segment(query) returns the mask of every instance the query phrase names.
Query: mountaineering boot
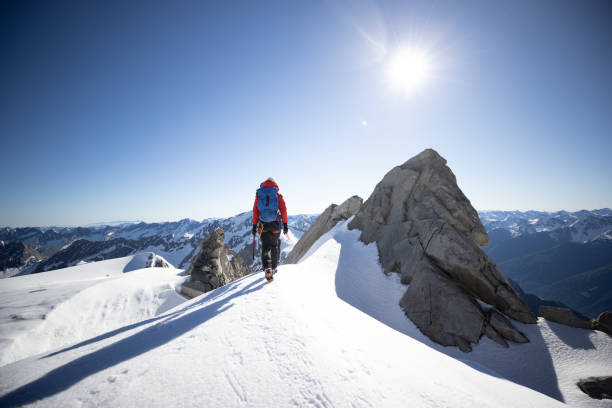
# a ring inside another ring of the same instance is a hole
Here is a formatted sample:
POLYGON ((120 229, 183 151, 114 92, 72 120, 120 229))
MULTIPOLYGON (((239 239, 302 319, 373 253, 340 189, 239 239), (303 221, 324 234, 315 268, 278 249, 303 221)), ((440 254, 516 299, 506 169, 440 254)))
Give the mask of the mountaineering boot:
POLYGON ((268 282, 272 282, 273 280, 273 275, 275 271, 271 268, 266 268, 265 271, 265 276, 268 282))

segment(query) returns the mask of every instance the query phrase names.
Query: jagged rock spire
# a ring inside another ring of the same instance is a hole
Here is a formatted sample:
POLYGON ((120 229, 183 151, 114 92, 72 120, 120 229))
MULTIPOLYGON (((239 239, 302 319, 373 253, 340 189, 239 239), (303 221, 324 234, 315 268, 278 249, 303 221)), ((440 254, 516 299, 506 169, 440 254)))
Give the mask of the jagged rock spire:
POLYGON ((198 247, 198 253, 192 260, 186 274, 191 276, 190 281, 183 284, 182 293, 190 297, 194 297, 222 286, 234 281, 248 274, 254 272, 240 256, 230 249, 228 245, 224 243, 224 229, 220 226, 207 237, 201 241, 198 247))
POLYGON ((401 273, 402 282, 410 285, 400 303, 407 316, 429 337, 444 345, 456 345, 466 352, 483 334, 506 346, 505 339, 515 341, 528 340, 495 310, 521 322, 534 323, 536 318, 495 265, 479 247, 487 245, 489 238, 471 203, 458 187, 455 176, 446 164, 446 160, 432 149, 428 149, 387 173, 349 225, 350 229, 359 228, 362 232, 360 238, 365 243, 376 242, 381 263, 386 273, 401 273), (477 300, 488 303, 494 310, 484 310, 477 300))

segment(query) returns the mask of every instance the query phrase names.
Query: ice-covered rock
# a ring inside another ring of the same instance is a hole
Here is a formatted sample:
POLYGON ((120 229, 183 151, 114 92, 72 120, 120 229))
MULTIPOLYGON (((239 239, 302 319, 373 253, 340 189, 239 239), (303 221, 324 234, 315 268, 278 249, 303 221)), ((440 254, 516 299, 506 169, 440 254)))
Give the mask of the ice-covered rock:
POLYGON ((476 211, 457 185, 456 177, 446 165, 446 161, 434 150, 428 149, 405 163, 392 169, 378 184, 371 195, 356 214, 348 228, 361 230, 361 239, 365 244, 376 242, 381 263, 386 273, 400 273, 403 283, 410 285, 400 303, 406 314, 427 336, 444 345, 455 345, 466 351, 484 334, 504 345, 505 340, 522 341, 527 340, 507 319, 501 320, 493 313, 485 313, 477 299, 487 303, 503 314, 525 323, 536 323, 536 318, 495 265, 479 247, 487 245, 489 239, 476 211), (495 324, 489 319, 495 315, 495 324))

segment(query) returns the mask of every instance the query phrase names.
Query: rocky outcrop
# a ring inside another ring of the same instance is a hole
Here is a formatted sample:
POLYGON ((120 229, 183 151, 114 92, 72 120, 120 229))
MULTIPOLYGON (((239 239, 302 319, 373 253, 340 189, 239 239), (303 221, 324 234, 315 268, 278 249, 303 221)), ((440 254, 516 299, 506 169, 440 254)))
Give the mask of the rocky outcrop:
POLYGON ((181 292, 186 295, 192 297, 212 290, 236 280, 254 271, 244 262, 240 256, 230 249, 228 245, 224 243, 224 237, 225 233, 223 228, 219 227, 206 238, 199 243, 197 255, 192 260, 186 274, 191 276, 190 281, 184 284, 181 292))
POLYGON ((489 238, 475 210, 457 185, 455 176, 446 165, 446 160, 433 150, 428 149, 405 163, 392 169, 377 186, 349 224, 349 228, 361 230, 360 240, 367 244, 376 242, 382 267, 386 273, 400 273, 402 282, 410 285, 399 303, 407 316, 430 338, 443 345, 454 345, 465 351, 469 351, 472 343, 477 343, 483 334, 504 345, 506 340, 523 342, 528 340, 502 313, 521 322, 536 323, 536 318, 495 265, 480 248, 488 243, 489 238), (476 300, 480 300, 492 306, 492 311, 486 310, 476 300))
POLYGON ((201 295, 209 291, 208 287, 203 283, 199 281, 188 281, 183 283, 180 290, 181 294, 182 294, 190 298, 193 298, 201 295))
POLYGON ((590 377, 586 379, 581 379, 577 384, 580 389, 589 396, 594 399, 612 399, 612 376, 607 376, 603 377, 590 377))
POLYGON ((540 306, 538 314, 547 320, 557 323, 573 327, 585 329, 590 329, 590 321, 582 319, 574 313, 571 309, 563 307, 545 306, 540 306))
POLYGON ((525 343, 530 340, 521 332, 516 329, 507 318, 497 311, 493 309, 489 309, 485 321, 485 335, 504 346, 507 347, 505 339, 517 343, 525 343), (495 338, 500 335, 501 339, 495 338), (489 328, 493 328, 492 332, 489 328))
POLYGON ((303 257, 317 240, 323 235, 328 232, 339 222, 348 219, 358 211, 363 201, 359 196, 353 196, 339 205, 332 204, 320 215, 304 235, 300 239, 284 261, 285 264, 295 264, 303 257))
POLYGON ((42 258, 38 252, 22 242, 7 243, 3 241, 0 241, 0 271, 2 271, 11 268, 18 268, 30 263, 34 263, 38 261, 42 258))
POLYGON ((146 266, 147 268, 152 267, 157 267, 170 268, 171 266, 164 258, 154 253, 150 253, 147 259, 146 266))
POLYGON ((590 325, 592 329, 601 331, 606 333, 612 336, 612 312, 603 312, 595 319, 591 320, 590 325))

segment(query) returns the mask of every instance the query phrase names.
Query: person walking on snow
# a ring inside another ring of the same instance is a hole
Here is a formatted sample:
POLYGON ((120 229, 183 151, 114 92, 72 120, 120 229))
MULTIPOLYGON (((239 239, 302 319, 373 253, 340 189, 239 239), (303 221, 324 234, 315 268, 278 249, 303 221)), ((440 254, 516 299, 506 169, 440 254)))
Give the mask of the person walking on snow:
POLYGON ((252 233, 255 237, 259 226, 261 236, 262 248, 261 258, 265 276, 268 281, 272 281, 278 265, 280 254, 280 237, 281 227, 284 234, 288 235, 288 221, 286 205, 283 196, 278 192, 279 188, 274 179, 270 177, 262 183, 257 191, 253 208, 252 233))

